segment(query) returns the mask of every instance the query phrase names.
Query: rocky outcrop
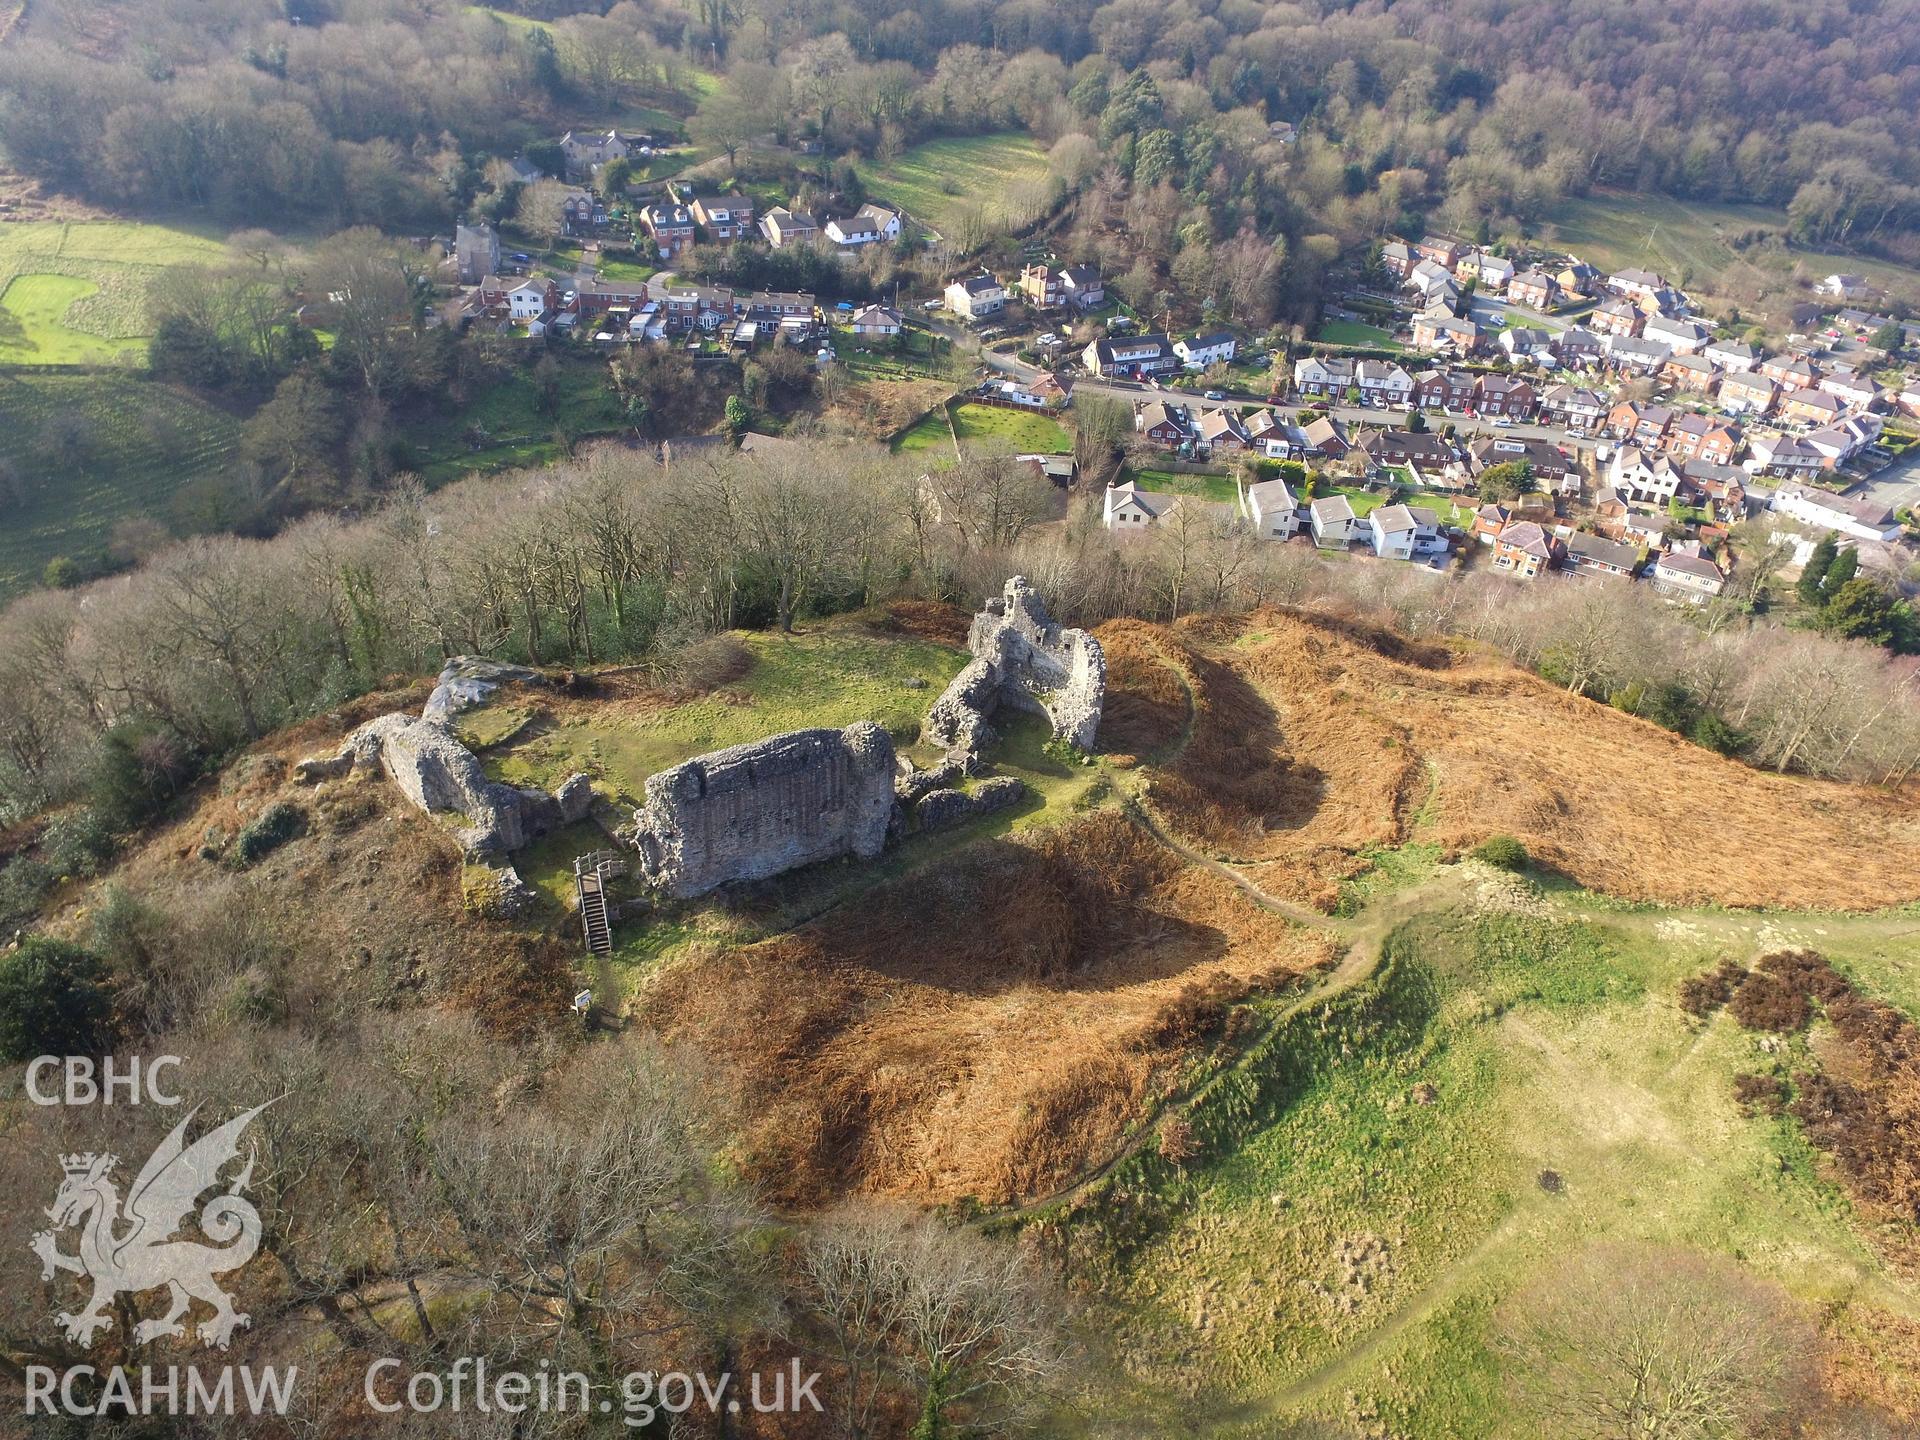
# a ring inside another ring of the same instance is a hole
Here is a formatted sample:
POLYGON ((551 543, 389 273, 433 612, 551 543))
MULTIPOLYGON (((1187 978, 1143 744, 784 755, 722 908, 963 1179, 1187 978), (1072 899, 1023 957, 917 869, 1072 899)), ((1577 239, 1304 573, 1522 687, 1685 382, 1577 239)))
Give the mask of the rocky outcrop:
POLYGON ((1013 777, 998 777, 983 781, 972 790, 936 789, 926 794, 919 800, 914 813, 920 830, 925 833, 939 830, 1008 808, 1020 801, 1027 789, 1022 781, 1013 777))
POLYGON ((459 656, 449 660, 441 671, 434 689, 423 707, 422 718, 445 721, 462 712, 485 703, 501 685, 511 683, 536 684, 544 683, 544 677, 530 668, 469 656, 459 656))
POLYGON ((645 876, 677 898, 697 897, 731 881, 764 879, 802 865, 847 855, 870 860, 882 852, 894 806, 895 751, 890 738, 879 726, 862 720, 844 730, 812 729, 782 734, 697 757, 647 779, 647 802, 635 815, 634 837, 645 876))
POLYGON ((1002 596, 988 601, 974 619, 968 636, 972 659, 931 707, 923 731, 925 738, 944 747, 976 753, 993 739, 991 719, 1002 704, 1046 716, 1056 738, 1090 751, 1096 740, 1104 700, 1105 664, 1099 642, 1082 629, 1064 629, 1053 622, 1039 596, 1022 576, 1009 579, 1002 596))

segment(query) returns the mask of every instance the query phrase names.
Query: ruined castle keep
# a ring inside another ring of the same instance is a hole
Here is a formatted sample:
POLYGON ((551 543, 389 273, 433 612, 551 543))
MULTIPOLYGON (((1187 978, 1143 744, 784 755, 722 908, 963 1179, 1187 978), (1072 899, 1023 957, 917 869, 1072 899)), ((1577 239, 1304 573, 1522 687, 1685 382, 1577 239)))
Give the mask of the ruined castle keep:
POLYGON ((699 756, 647 779, 647 802, 635 815, 635 841, 646 877, 679 899, 702 895, 729 881, 763 879, 802 865, 850 854, 863 859, 877 858, 885 844, 894 807, 895 750, 889 735, 873 722, 860 721, 843 730, 809 728, 699 756))
POLYGON ((944 747, 974 753, 992 741, 991 717, 1002 704, 1045 715, 1055 736, 1083 750, 1092 750, 1101 718, 1105 678, 1104 656, 1098 641, 1081 629, 1063 629, 1052 621, 1039 595, 1022 576, 1008 579, 1003 596, 989 600, 975 617, 968 637, 971 660, 930 709, 924 728, 925 738, 944 747))

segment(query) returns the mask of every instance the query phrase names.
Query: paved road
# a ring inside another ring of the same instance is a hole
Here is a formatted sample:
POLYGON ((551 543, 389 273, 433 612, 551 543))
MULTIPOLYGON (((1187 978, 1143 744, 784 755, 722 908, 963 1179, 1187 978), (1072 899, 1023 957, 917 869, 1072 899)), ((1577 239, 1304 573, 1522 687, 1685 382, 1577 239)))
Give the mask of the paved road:
MULTIPOLYGON (((1075 393, 1102 394, 1128 400, 1165 399, 1189 406, 1194 410, 1255 408, 1253 403, 1241 398, 1210 402, 1198 393, 1159 389, 1129 381, 1081 379, 1075 387, 1075 393)), ((1590 453, 1597 443, 1592 439, 1574 439, 1566 434, 1564 427, 1523 423, 1501 428, 1485 418, 1428 415, 1429 428, 1436 431, 1449 422, 1463 435, 1496 434, 1511 437, 1543 439, 1563 447, 1573 447, 1590 453)), ((1386 428, 1402 425, 1405 421, 1405 411, 1351 406, 1335 406, 1331 413, 1350 427, 1357 425, 1386 428)), ((1276 408, 1289 416, 1304 406, 1304 402, 1283 402, 1276 408)))
POLYGON ((1867 483, 1862 493, 1877 503, 1884 503, 1896 512, 1909 507, 1920 512, 1920 446, 1894 461, 1867 483))

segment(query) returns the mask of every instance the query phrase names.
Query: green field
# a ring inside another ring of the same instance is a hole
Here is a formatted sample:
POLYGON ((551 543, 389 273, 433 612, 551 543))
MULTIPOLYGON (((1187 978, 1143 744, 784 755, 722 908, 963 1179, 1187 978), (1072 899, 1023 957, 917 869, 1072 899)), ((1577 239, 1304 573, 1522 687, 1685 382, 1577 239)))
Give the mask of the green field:
POLYGON ((873 167, 868 178, 868 189, 875 198, 903 209, 917 222, 945 235, 964 235, 969 228, 968 217, 976 212, 990 225, 1003 224, 1020 210, 1019 201, 1028 188, 1045 183, 1049 173, 1044 151, 1032 137, 1018 131, 990 135, 936 139, 911 148, 890 165, 873 167))
POLYGON ((1712 204, 1621 192, 1607 192, 1564 202, 1541 228, 1540 240, 1567 249, 1605 270, 1636 266, 1655 269, 1671 279, 1712 294, 1716 275, 1748 262, 1773 272, 1784 285, 1795 267, 1812 280, 1839 270, 1864 275, 1877 284, 1920 294, 1920 271, 1871 258, 1795 248, 1784 252, 1736 252, 1728 240, 1750 230, 1763 229, 1785 232, 1786 212, 1762 206, 1712 204))
POLYGON ((1187 495, 1214 501, 1237 503, 1239 496, 1238 487, 1232 475, 1182 472, 1151 468, 1138 468, 1127 471, 1129 478, 1141 488, 1148 491, 1169 494, 1187 495))
POLYGON ((1915 1305, 1862 1219, 1829 1181, 1792 1122, 1741 1115, 1732 1084, 1741 1072, 1802 1063, 1789 1052, 1773 1063, 1729 1015, 1694 1023, 1674 1003, 1679 982, 1727 956, 1804 944, 1822 949, 1869 990, 1902 1003, 1902 918, 1626 911, 1594 895, 1438 868, 1431 846, 1380 855, 1382 885, 1362 884, 1366 901, 1400 909, 1372 976, 1334 999, 1290 1012, 1283 998, 1260 1002, 1276 1023, 1219 1085, 1203 1089, 1187 1117, 1213 1159, 1178 1171, 1144 1158, 1122 1164, 1106 1184, 1123 1200, 1124 1234, 1101 1305, 1132 1379, 1155 1391, 1192 1397, 1179 1433, 1227 1438, 1293 1434, 1293 1423, 1351 1421, 1357 1396, 1383 1433, 1418 1440, 1539 1435, 1514 1408, 1499 1358, 1498 1305, 1522 1286, 1549 1279, 1591 1244, 1673 1245, 1723 1254, 1833 1315, 1842 1330, 1870 1329, 1877 1311, 1911 1319, 1915 1305), (1391 897, 1417 884, 1420 900, 1396 907, 1391 897))
POLYGON ((908 452, 936 451, 951 455, 952 440, 944 414, 941 409, 937 408, 924 416, 897 438, 894 447, 897 451, 908 452))
POLYGON ((1333 320, 1323 323, 1313 334, 1312 339, 1319 342, 1344 346, 1371 347, 1397 350, 1402 348, 1386 330, 1354 321, 1333 320))
POLYGON ((138 515, 167 521, 172 497, 191 482, 223 473, 231 462, 239 431, 238 421, 186 394, 131 375, 0 373, 0 462, 25 482, 26 503, 0 512, 0 597, 37 584, 48 559, 60 554, 80 561, 102 550, 116 521, 138 515))
POLYGON ((152 327, 148 298, 170 268, 215 260, 223 251, 219 241, 207 235, 175 227, 117 222, 0 224, 0 365, 105 364, 142 354, 152 327))
POLYGON ((970 441, 988 448, 1011 448, 1014 452, 1065 454, 1073 450, 1073 436, 1062 424, 1044 415, 1001 407, 976 404, 961 404, 954 408, 955 428, 963 444, 970 441))

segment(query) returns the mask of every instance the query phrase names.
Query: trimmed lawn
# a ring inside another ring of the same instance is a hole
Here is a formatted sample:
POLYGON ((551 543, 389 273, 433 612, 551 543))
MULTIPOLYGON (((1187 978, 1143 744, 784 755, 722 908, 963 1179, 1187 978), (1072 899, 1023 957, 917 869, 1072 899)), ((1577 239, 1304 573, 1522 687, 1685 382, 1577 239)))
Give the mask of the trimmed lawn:
POLYGON ((1193 496, 1209 500, 1235 503, 1238 499, 1238 487, 1232 476, 1224 474, 1180 472, 1151 468, 1129 470, 1130 478, 1143 489, 1155 492, 1193 496))
POLYGON ((935 139, 905 151, 890 165, 876 168, 870 173, 868 189, 875 198, 905 210, 914 220, 939 232, 964 230, 968 214, 976 210, 989 224, 1002 224, 1019 209, 1019 198, 1026 187, 1039 185, 1048 179, 1046 156, 1037 141, 1022 132, 1005 132, 992 135, 935 139))
POLYGON ((1316 493, 1320 496, 1336 494, 1345 495, 1349 500, 1356 517, 1363 517, 1386 502, 1389 498, 1384 493, 1351 486, 1337 486, 1330 489, 1323 488, 1316 493))
POLYGON ((910 453, 932 451, 951 453, 952 443, 944 416, 937 408, 924 416, 898 438, 894 446, 897 451, 910 453))
POLYGON ((987 444, 1008 444, 1017 452, 1065 454, 1073 450, 1073 438, 1064 426, 1047 416, 995 406, 963 404, 955 407, 955 427, 962 442, 972 441, 987 444))
POLYGON ((1386 330, 1354 321, 1334 320, 1323 323, 1311 338, 1321 343, 1354 346, 1365 346, 1397 350, 1404 349, 1386 330))
POLYGON ((61 555, 83 561, 100 553, 117 521, 137 516, 167 521, 171 499, 188 484, 224 473, 231 465, 239 433, 239 422, 187 393, 136 376, 23 371, 0 376, 0 461, 27 482, 24 502, 0 512, 0 598, 37 585, 48 559, 61 555))

